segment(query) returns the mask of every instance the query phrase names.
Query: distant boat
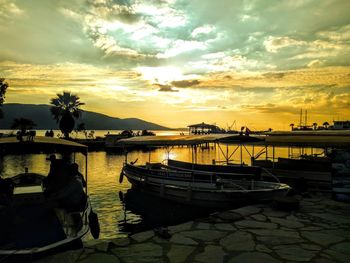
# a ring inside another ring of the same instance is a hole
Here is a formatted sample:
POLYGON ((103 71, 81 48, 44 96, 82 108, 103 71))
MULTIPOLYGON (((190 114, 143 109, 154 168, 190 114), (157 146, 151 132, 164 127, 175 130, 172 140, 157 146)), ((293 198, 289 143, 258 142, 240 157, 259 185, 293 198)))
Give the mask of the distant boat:
POLYGON ((189 205, 210 208, 229 208, 244 202, 260 202, 280 197, 285 196, 290 189, 289 185, 278 183, 268 182, 250 179, 236 179, 234 174, 230 177, 225 173, 218 173, 192 170, 180 171, 169 166, 158 163, 148 163, 145 165, 136 165, 125 163, 121 173, 121 182, 124 175, 135 189, 139 189, 147 193, 166 199, 189 205))
MULTIPOLYGON (((88 233, 91 225, 92 234, 97 237, 99 230, 96 214, 92 212, 89 199, 87 195, 87 172, 85 175, 86 186, 84 190, 86 194, 78 195, 83 197, 77 206, 52 206, 44 191, 44 183, 46 176, 34 172, 30 172, 26 168, 24 173, 18 174, 4 179, 0 177, 0 227, 1 231, 0 236, 0 261, 2 260, 1 256, 8 257, 28 255, 33 256, 64 247, 67 249, 81 244, 81 238, 88 233), (94 221, 93 225, 90 224, 94 221)), ((24 153, 35 152, 58 152, 62 151, 69 152, 80 152, 85 156, 87 165, 87 147, 77 143, 60 139, 45 137, 35 137, 29 141, 25 140, 20 142, 14 137, 0 138, 0 148, 6 153, 11 152, 10 149, 17 149, 13 152, 18 153, 18 149, 22 149, 24 153)), ((57 176, 64 176, 61 172, 65 171, 63 169, 56 173, 57 176)), ((61 191, 60 193, 64 194, 68 191, 61 191)), ((63 186, 73 187, 71 184, 63 186)))

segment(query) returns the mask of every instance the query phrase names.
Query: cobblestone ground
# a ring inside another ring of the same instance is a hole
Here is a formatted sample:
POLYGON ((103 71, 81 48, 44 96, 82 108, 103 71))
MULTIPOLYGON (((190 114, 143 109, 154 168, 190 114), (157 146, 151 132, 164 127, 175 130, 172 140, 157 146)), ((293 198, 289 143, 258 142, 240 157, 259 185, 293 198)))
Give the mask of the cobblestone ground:
POLYGON ((212 214, 208 218, 204 218, 168 228, 171 235, 169 239, 161 238, 152 231, 142 232, 129 237, 109 240, 87 241, 83 249, 63 253, 42 259, 40 262, 83 262, 168 262, 172 263, 181 262, 226 262, 230 263, 239 262, 253 263, 258 262, 317 262, 321 263, 334 262, 350 262, 350 205, 345 203, 337 202, 325 197, 316 195, 311 198, 305 198, 300 201, 300 209, 289 212, 278 210, 269 205, 261 205, 249 206, 234 210, 212 214))

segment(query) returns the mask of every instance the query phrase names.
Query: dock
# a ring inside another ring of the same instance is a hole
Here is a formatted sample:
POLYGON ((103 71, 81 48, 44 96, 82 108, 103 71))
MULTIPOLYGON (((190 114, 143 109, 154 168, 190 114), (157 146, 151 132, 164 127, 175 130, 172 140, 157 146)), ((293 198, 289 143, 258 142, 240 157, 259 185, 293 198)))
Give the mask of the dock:
POLYGON ((163 237, 153 230, 138 233, 120 238, 101 240, 91 240, 84 243, 84 248, 54 255, 35 262, 143 262, 201 262, 220 263, 267 262, 271 263, 280 262, 350 262, 350 204, 335 201, 324 195, 314 195, 308 198, 300 197, 300 209, 289 211, 277 209, 273 204, 260 204, 212 214, 207 217, 177 225, 168 227, 170 237, 163 237))

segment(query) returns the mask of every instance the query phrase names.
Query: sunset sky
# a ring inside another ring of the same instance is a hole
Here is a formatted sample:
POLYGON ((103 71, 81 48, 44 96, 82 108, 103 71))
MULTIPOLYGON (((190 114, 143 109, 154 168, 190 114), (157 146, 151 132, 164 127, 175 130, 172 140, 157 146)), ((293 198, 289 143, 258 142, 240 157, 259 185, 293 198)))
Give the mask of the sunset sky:
POLYGON ((326 121, 350 119, 350 0, 295 0, 291 1, 269 0, 256 1, 252 0, 155 0, 151 1, 131 0, 24 0, 20 1, 0 0, 0 77, 5 77, 9 84, 5 103, 22 103, 47 104, 57 92, 70 91, 78 95, 86 104, 83 109, 102 113, 119 118, 135 117, 170 127, 183 127, 198 122, 215 123, 224 128, 236 121, 238 127, 247 126, 251 129, 289 129, 289 123, 298 123, 300 108, 308 110, 310 123, 315 122, 321 124, 326 121))

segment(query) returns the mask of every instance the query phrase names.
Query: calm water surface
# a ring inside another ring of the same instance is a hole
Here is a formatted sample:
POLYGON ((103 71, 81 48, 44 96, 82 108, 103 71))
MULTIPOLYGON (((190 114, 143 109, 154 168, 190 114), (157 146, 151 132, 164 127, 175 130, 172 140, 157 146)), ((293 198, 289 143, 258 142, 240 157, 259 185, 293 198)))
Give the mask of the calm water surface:
MULTIPOLYGON (((94 210, 98 213, 101 227, 101 238, 109 238, 128 235, 128 233, 142 230, 147 227, 147 222, 151 221, 156 225, 176 224, 177 222, 172 221, 180 212, 184 215, 179 220, 187 221, 189 214, 186 209, 175 204, 162 201, 149 197, 136 194, 128 189, 131 187, 125 177, 122 184, 119 184, 119 177, 125 158, 124 154, 101 152, 90 152, 88 156, 88 190, 92 205, 94 210)), ((47 174, 49 170, 50 161, 46 161, 47 154, 37 154, 35 155, 11 155, 3 156, 0 160, 0 174, 4 177, 12 176, 19 173, 24 172, 24 167, 28 167, 29 171, 47 174)), ((128 154, 128 161, 138 160, 136 164, 143 164, 151 159, 152 162, 161 162, 167 159, 167 150, 160 148, 151 151, 150 153, 141 151, 133 151, 128 154)), ((220 160, 224 159, 218 148, 212 147, 208 149, 198 149, 197 160, 198 163, 211 163, 213 159, 220 160)), ((177 147, 171 150, 169 158, 178 160, 192 161, 192 152, 190 148, 184 147, 177 147)), ((83 174, 85 167, 84 157, 77 153, 76 160, 80 167, 83 174)), ((286 157, 288 153, 287 148, 280 148, 275 151, 276 156, 286 157)), ((245 150, 242 153, 244 163, 250 164, 250 157, 245 150)), ((231 159, 239 163, 240 157, 240 151, 236 150, 231 159)), ((229 146, 228 151, 231 154, 236 148, 236 146, 229 146)), ((259 153, 259 147, 254 148, 255 153, 259 153)), ((223 145, 223 151, 226 152, 226 146, 223 145)), ((252 151, 252 147, 247 147, 249 151, 252 151)))

